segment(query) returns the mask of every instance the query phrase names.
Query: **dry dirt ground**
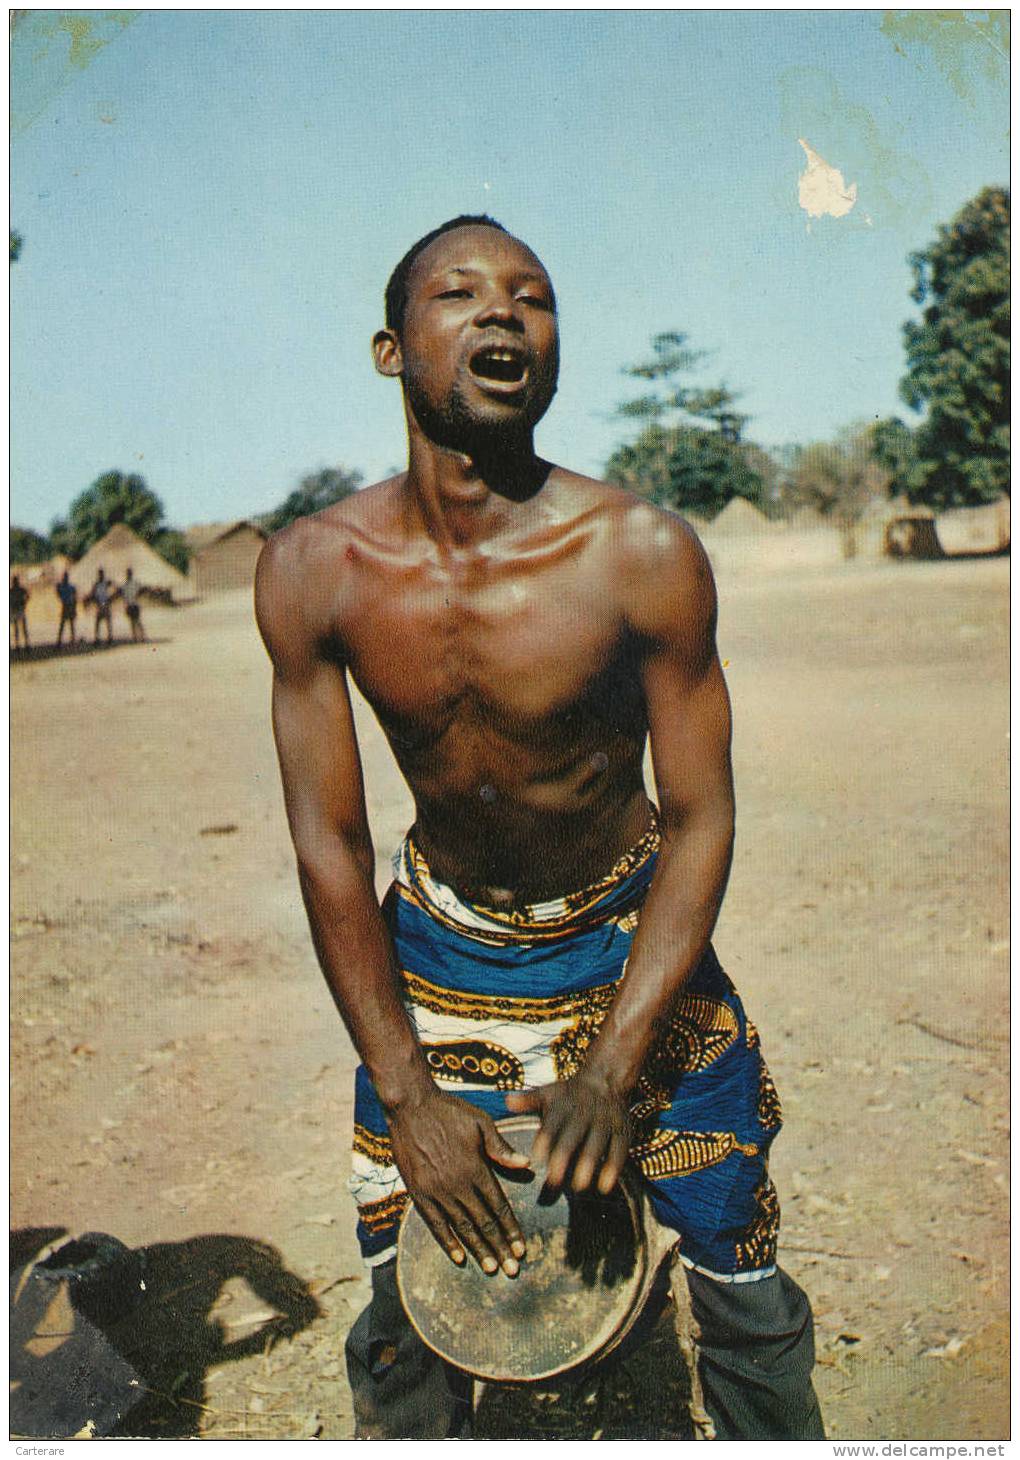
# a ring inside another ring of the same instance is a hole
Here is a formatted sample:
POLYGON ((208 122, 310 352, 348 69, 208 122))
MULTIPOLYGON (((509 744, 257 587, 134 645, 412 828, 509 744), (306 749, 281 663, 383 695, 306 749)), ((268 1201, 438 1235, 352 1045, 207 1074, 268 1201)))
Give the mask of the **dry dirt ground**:
MULTIPOLYGON (((147 608, 148 645, 117 644, 110 650, 12 663, 13 1227, 19 1262, 59 1232, 105 1231, 146 1257, 144 1298, 107 1326, 132 1364, 144 1399, 124 1427, 130 1434, 346 1438, 353 1432, 341 1342, 366 1293, 346 1187, 353 1055, 316 968, 296 889, 268 722, 269 673, 244 593, 174 610, 147 608)), ((753 573, 754 554, 719 554, 720 640, 736 711, 738 853, 716 945, 760 1029, 787 1116, 772 1162, 785 1213, 781 1259, 812 1296, 819 1330, 817 1383, 831 1438, 993 1440, 1007 1436, 1007 561, 818 566, 753 573)), ((370 715, 358 708, 381 886, 389 856, 409 819, 409 802, 370 715)), ((18 1369, 59 1383, 64 1328, 51 1312, 18 1369)), ((642 1400, 630 1433, 671 1434, 667 1407, 642 1400)), ((37 601, 28 612, 35 640, 52 639, 54 626, 37 601)))

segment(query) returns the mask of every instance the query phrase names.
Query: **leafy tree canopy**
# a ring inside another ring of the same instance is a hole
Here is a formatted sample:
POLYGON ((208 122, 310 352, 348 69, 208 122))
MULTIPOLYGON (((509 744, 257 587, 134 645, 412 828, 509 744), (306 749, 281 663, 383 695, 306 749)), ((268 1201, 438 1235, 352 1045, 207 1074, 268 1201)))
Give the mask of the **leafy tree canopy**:
POLYGON ((262 525, 270 532, 278 531, 299 517, 311 515, 354 493, 362 480, 361 473, 338 466, 326 468, 304 477, 299 484, 278 507, 262 518, 262 525))
POLYGON ((1010 199, 1006 189, 988 187, 962 209, 926 249, 909 257, 914 276, 913 300, 924 307, 920 321, 908 321, 904 327, 908 370, 901 384, 901 396, 913 410, 927 412, 913 434, 913 449, 903 454, 904 438, 886 433, 878 448, 900 450, 900 471, 894 489, 905 490, 910 500, 939 508, 982 504, 1009 490, 1009 261, 1010 199))
POLYGON ((634 442, 619 446, 604 467, 606 477, 662 506, 713 517, 736 495, 760 504, 764 496, 765 482, 748 448, 728 442, 719 432, 691 426, 666 427, 655 422, 645 427, 634 442))
POLYGON ((876 463, 886 471, 890 479, 890 490, 895 493, 906 490, 917 465, 915 434, 898 416, 876 422, 872 428, 871 439, 872 454, 876 463))
POLYGON ((170 564, 184 574, 188 571, 191 553, 183 533, 173 528, 164 527, 159 529, 149 541, 149 545, 170 564))
POLYGON ((78 560, 117 523, 124 523, 175 566, 187 568, 187 553, 183 538, 164 523, 164 510, 160 498, 148 488, 142 476, 110 470, 101 474, 94 483, 73 501, 66 519, 59 519, 52 524, 50 536, 54 549, 78 560))
POLYGON ((10 263, 15 262, 20 256, 23 245, 23 237, 15 230, 9 230, 10 252, 10 263))
POLYGON ((53 554, 50 542, 48 538, 30 529, 12 526, 9 535, 9 561, 13 564, 32 564, 46 562, 53 554))
POLYGON ((888 494, 891 474, 877 461, 874 440, 877 428, 872 424, 860 423, 845 428, 831 441, 811 443, 796 450, 787 483, 787 493, 795 504, 812 508, 839 529, 845 557, 855 556, 858 546, 858 524, 871 505, 888 494))
POLYGON ((668 331, 653 336, 651 359, 624 369, 626 375, 657 384, 657 390, 621 404, 618 414, 646 422, 634 441, 617 447, 606 464, 606 477, 664 506, 715 516, 734 496, 742 496, 760 504, 765 501, 770 464, 764 452, 741 441, 748 417, 736 410, 737 397, 724 385, 708 388, 687 384, 678 378, 696 369, 706 354, 690 347, 683 332, 668 331))

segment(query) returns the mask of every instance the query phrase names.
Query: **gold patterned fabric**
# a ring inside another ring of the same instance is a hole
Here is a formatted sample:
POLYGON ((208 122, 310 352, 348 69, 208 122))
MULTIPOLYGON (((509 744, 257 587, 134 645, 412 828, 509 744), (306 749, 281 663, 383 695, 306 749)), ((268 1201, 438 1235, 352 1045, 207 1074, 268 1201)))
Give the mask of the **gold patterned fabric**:
POLYGON ((776 1189, 766 1172, 766 1177, 755 1190, 754 1199, 758 1207, 758 1212, 742 1240, 736 1244, 736 1255, 738 1263, 743 1269, 759 1269, 772 1267, 776 1261, 780 1221, 780 1206, 776 1189))
POLYGON ((445 988, 419 975, 403 969, 401 977, 406 997, 412 1005, 435 1013, 484 1022, 504 1019, 521 1024, 539 1024, 593 1013, 594 1008, 607 1009, 616 990, 616 982, 575 992, 542 998, 473 993, 445 988))
POLYGON ((374 1233, 398 1223, 409 1203, 409 1198, 406 1191, 400 1191, 387 1198, 365 1203, 359 1205, 359 1219, 368 1231, 374 1233))
MULTIPOLYGON (((572 1079, 582 1068, 626 977, 627 962, 656 867, 660 833, 653 821, 641 841, 595 884, 546 903, 505 911, 469 902, 434 878, 412 836, 397 859, 397 879, 382 908, 397 955, 404 1005, 436 1086, 497 1118, 507 1114, 506 1092, 572 1079)), ((633 1098, 632 1162, 644 1179, 657 1220, 678 1233, 681 1259, 705 1274, 727 1281, 753 1281, 768 1274, 772 1190, 767 1181, 767 1154, 782 1119, 778 1098, 761 1055, 760 1039, 710 946, 676 998, 668 1023, 646 1058, 633 1098)), ((360 1209, 359 1239, 366 1262, 383 1262, 392 1253, 402 1182, 387 1137, 386 1117, 364 1068, 356 1074, 355 1141, 350 1187, 360 1209)))
POLYGON ((500 1090, 515 1090, 524 1088, 524 1067, 520 1059, 509 1050, 488 1041, 467 1039, 442 1042, 424 1040, 421 1046, 434 1079, 456 1083, 468 1083, 500 1090))
POLYGON ((379 1166, 388 1166, 392 1161, 392 1145, 388 1134, 377 1135, 364 1126, 356 1123, 354 1128, 353 1151, 379 1166))
POLYGON ((647 1140, 631 1148, 631 1155, 645 1176, 652 1180, 660 1180, 692 1173, 719 1164, 736 1150, 748 1157, 758 1156, 759 1148, 756 1144, 739 1142, 732 1132, 701 1132, 665 1130, 658 1130, 647 1140))
POLYGON ((508 910, 498 909, 447 896, 449 890, 433 878, 426 859, 411 834, 405 842, 403 853, 406 876, 396 884, 398 895, 406 901, 427 911, 428 915, 449 929, 474 936, 477 940, 499 946, 516 941, 531 947, 537 944, 575 937, 578 933, 610 919, 625 922, 632 909, 620 907, 620 889, 638 874, 658 852, 661 840, 655 808, 650 806, 650 825, 640 840, 617 860, 609 874, 583 889, 546 902, 508 910))

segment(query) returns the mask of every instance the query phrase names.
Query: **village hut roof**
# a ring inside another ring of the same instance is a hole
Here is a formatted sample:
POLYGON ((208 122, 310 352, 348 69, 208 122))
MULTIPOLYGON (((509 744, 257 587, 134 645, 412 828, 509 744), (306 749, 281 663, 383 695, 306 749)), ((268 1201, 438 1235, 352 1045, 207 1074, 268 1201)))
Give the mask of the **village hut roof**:
POLYGON ((268 536, 265 530, 254 519, 238 519, 229 522, 197 524, 187 528, 184 534, 187 545, 193 554, 200 552, 231 534, 239 529, 248 528, 264 539, 268 536))
POLYGON ((738 496, 733 498, 707 526, 707 530, 710 535, 731 537, 748 536, 772 530, 775 526, 762 512, 746 499, 738 496))
POLYGON ((176 596, 186 596, 189 591, 188 581, 181 573, 157 553, 124 523, 114 525, 70 570, 71 580, 83 594, 91 589, 99 568, 103 567, 106 577, 118 585, 124 581, 128 567, 132 568, 134 576, 142 587, 166 589, 176 596))
POLYGON ((72 560, 60 554, 40 563, 10 564, 10 578, 17 575, 23 585, 29 588, 51 586, 55 585, 65 570, 72 568, 72 560))

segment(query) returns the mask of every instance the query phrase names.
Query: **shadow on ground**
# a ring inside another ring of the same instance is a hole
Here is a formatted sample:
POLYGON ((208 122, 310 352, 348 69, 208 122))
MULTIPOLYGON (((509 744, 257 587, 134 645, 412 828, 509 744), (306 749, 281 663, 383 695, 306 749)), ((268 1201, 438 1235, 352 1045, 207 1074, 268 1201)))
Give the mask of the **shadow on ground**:
POLYGON ((678 1345, 671 1302, 657 1316, 651 1311, 625 1346, 587 1374, 575 1379, 531 1386, 478 1385, 476 1389, 474 1439, 568 1440, 694 1440, 689 1412, 690 1390, 689 1376, 678 1345))
POLYGON ((275 1248, 251 1238, 216 1234, 131 1249, 104 1233, 91 1233, 72 1240, 62 1228, 35 1228, 11 1233, 11 1367, 10 1430, 15 1435, 53 1438, 92 1433, 112 1436, 183 1437, 197 1435, 205 1401, 205 1376, 211 1367, 264 1352, 307 1327, 322 1311, 304 1282, 285 1268, 275 1248), (240 1277, 275 1315, 260 1322, 254 1331, 234 1339, 210 1312, 226 1282, 240 1277))
MULTIPOLYGON (((71 1237, 63 1227, 21 1229, 11 1234, 11 1372, 10 1429, 12 1436, 55 1439, 86 1436, 180 1438, 199 1436, 209 1369, 265 1352, 308 1327, 323 1312, 304 1281, 286 1269, 274 1247, 244 1236, 212 1235, 131 1249, 104 1232, 71 1237), (257 1299, 254 1330, 232 1339, 227 1326, 211 1313, 225 1283, 242 1278, 257 1299)), ((658 1315, 650 1311, 624 1349, 587 1374, 538 1386, 477 1385, 474 1439, 693 1439, 688 1413, 689 1381, 676 1339, 671 1305, 658 1315)), ((301 1361, 295 1356, 294 1383, 302 1385, 301 1361)))
POLYGON ((108 653, 112 650, 129 648, 144 649, 172 642, 164 636, 137 641, 127 638, 115 638, 110 644, 104 639, 98 643, 80 638, 75 646, 66 642, 59 646, 54 643, 34 644, 27 649, 11 647, 9 653, 10 664, 32 663, 59 658, 76 658, 108 653))

